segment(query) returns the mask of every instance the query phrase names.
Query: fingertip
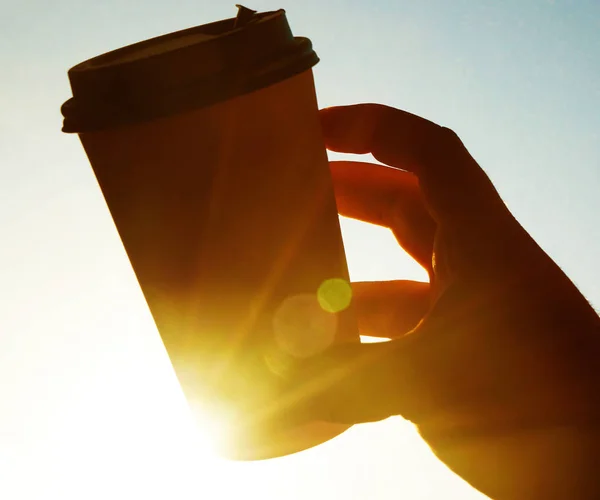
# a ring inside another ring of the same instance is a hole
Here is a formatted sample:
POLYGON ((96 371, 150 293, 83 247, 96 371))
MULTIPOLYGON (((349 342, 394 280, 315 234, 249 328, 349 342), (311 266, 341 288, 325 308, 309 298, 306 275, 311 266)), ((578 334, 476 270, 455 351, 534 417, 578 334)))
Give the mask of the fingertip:
POLYGON ((364 119, 370 117, 374 114, 365 112, 373 105, 362 104, 338 106, 321 109, 320 116, 324 136, 327 149, 336 152, 354 154, 365 154, 370 152, 370 143, 374 132, 374 128, 376 121, 372 119, 364 119))
POLYGON ((328 116, 334 113, 341 108, 345 107, 343 106, 328 106, 330 107, 325 107, 320 109, 319 112, 320 116, 323 117, 328 116))
POLYGON ((326 126, 329 122, 331 120, 335 117, 336 113, 339 108, 338 106, 333 106, 329 107, 323 108, 319 110, 319 116, 323 125, 326 126))
POLYGON ((320 110, 319 115, 325 139, 327 140, 334 133, 338 119, 340 107, 328 107, 320 110))

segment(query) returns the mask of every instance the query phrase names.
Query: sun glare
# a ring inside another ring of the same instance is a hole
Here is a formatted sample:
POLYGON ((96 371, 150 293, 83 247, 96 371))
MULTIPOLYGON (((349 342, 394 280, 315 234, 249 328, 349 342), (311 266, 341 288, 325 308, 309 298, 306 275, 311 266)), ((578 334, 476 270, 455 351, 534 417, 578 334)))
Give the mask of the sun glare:
MULTIPOLYGON (((247 498, 298 500, 348 498, 348 492, 353 491, 351 498, 387 499, 395 496, 409 500, 432 498, 484 498, 464 484, 436 460, 411 426, 400 419, 356 426, 319 446, 290 456, 254 462, 235 462, 219 456, 216 439, 221 431, 218 418, 186 401, 164 351, 161 361, 140 355, 139 346, 131 344, 127 356, 139 364, 128 371, 116 372, 100 381, 108 407, 92 399, 101 393, 90 388, 90 395, 76 400, 61 420, 62 429, 48 445, 53 462, 47 467, 39 467, 39 483, 28 484, 29 493, 16 497, 34 500, 44 497, 45 488, 58 480, 57 470, 70 470, 55 490, 65 491, 63 498, 143 498, 147 500, 189 500, 193 499, 228 500, 247 498), (106 477, 105 483, 97 482, 100 476, 106 477), (143 385, 134 377, 143 377, 143 385)), ((388 230, 349 220, 341 220, 352 280, 366 280, 404 278, 422 279, 425 273, 401 251, 388 230)), ((325 309, 344 309, 351 298, 351 291, 343 280, 326 282, 319 292, 320 301, 302 302, 300 309, 308 307, 330 318, 334 316, 325 309)), ((293 310, 290 317, 279 318, 282 326, 295 318, 293 310)), ((115 324, 131 322, 131 318, 115 318, 115 324)), ((141 322, 144 332, 151 326, 145 317, 141 322)), ((329 342, 330 326, 324 324, 323 329, 329 342)), ((291 342, 287 347, 291 349, 307 348, 291 342)), ((363 337, 363 343, 386 340, 363 337)), ((321 342, 317 342, 317 350, 324 348, 321 342)))
POLYGON ((347 309, 350 305, 352 297, 352 291, 350 283, 343 279, 339 278, 334 278, 323 281, 317 292, 317 299, 322 309, 330 313, 337 313, 347 309))

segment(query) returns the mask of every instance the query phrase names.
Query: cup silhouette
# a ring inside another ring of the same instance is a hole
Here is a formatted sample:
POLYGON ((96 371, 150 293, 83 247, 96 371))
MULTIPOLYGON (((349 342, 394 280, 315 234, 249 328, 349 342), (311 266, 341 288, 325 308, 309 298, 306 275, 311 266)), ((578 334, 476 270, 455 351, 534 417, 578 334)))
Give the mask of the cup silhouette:
POLYGON ((290 454, 323 443, 349 427, 322 422, 289 423, 295 402, 307 396, 310 387, 291 387, 286 377, 297 360, 320 351, 335 343, 359 339, 351 307, 347 268, 334 195, 320 126, 312 70, 318 59, 309 40, 292 36, 284 11, 258 13, 241 7, 237 17, 165 35, 115 50, 84 62, 68 70, 73 96, 63 105, 64 131, 78 133, 192 412, 208 414, 221 422, 216 446, 223 456, 243 460, 256 460, 290 454))

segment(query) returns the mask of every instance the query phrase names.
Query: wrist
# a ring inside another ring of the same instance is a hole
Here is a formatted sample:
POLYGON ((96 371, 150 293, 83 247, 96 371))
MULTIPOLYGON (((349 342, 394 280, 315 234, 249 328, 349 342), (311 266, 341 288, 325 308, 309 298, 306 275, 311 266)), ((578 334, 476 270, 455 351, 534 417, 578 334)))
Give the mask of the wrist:
POLYGON ((473 486, 495 500, 536 500, 595 499, 600 498, 600 476, 597 472, 597 465, 600 459, 600 420, 593 421, 587 420, 585 424, 581 422, 568 425, 511 427, 480 429, 476 432, 455 432, 433 438, 422 431, 423 437, 427 440, 436 456, 473 486))

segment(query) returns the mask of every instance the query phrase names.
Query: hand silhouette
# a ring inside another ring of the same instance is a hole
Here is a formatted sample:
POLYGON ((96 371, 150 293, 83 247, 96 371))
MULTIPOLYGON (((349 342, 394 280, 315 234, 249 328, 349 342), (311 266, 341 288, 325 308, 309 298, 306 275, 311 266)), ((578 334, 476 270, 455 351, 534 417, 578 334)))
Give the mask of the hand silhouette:
POLYGON ((376 421, 397 414, 413 422, 439 458, 472 485, 496 499, 600 498, 599 475, 594 472, 600 436, 600 318, 585 298, 512 216, 488 178, 451 130, 399 110, 372 103, 322 110, 322 119, 327 147, 332 151, 361 154, 370 153, 387 166, 345 161, 330 164, 340 214, 390 228, 403 248, 429 271, 430 284, 405 281, 354 283, 354 300, 361 334, 392 338, 389 342, 370 344, 345 344, 307 361, 298 372, 297 384, 311 393, 302 411, 307 417, 349 423, 376 421))

